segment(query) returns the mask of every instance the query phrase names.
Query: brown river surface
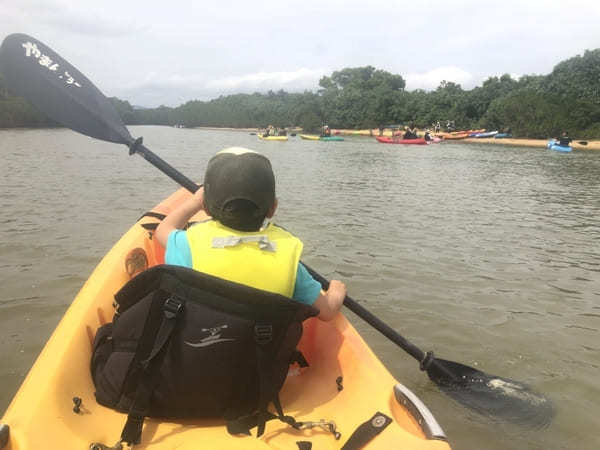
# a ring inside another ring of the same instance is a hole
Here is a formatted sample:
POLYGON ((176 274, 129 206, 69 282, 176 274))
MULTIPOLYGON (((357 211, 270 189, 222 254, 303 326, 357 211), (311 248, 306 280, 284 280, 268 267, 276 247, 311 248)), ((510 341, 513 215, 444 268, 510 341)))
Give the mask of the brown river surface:
MULTIPOLYGON (((133 137, 142 136, 147 147, 192 179, 201 181, 208 158, 222 148, 237 145, 261 151, 271 159, 277 177, 279 206, 275 221, 298 235, 305 242, 304 261, 327 277, 345 280, 350 295, 423 350, 434 350, 437 356, 528 384, 552 400, 556 413, 549 426, 534 429, 483 416, 465 408, 439 390, 418 367, 417 361, 351 313, 349 317, 395 377, 415 392, 430 407, 455 450, 546 449, 599 449, 600 440, 600 152, 558 153, 543 149, 451 143, 415 147, 380 144, 369 138, 351 137, 342 142, 304 141, 292 136, 288 142, 265 142, 246 132, 177 129, 164 127, 130 127, 133 137)), ((176 189, 177 185, 138 156, 130 156, 124 146, 97 141, 64 129, 46 130, 0 130, 0 412, 4 411, 63 313, 100 259, 140 216, 176 189)))

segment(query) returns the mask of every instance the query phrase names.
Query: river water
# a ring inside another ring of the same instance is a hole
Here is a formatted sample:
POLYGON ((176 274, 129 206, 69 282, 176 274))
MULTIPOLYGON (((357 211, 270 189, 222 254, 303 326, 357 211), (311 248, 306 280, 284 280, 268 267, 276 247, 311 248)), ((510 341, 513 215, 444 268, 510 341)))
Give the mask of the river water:
MULTIPOLYGON (((349 317, 392 373, 428 405, 444 429, 453 448, 460 450, 499 449, 600 449, 600 152, 559 153, 541 149, 453 143, 411 147, 380 144, 369 138, 351 137, 342 142, 304 141, 292 136, 288 142, 264 142, 246 132, 177 129, 162 127, 130 127, 133 136, 144 136, 145 145, 190 178, 201 182, 206 163, 213 153, 228 146, 245 146, 265 153, 271 160, 277 177, 279 205, 275 220, 305 241, 304 261, 327 277, 344 279, 352 296, 423 350, 434 350, 437 356, 526 383, 552 400, 557 412, 548 427, 532 428, 499 421, 468 410, 440 391, 419 368, 415 360, 349 312, 349 317)), ((60 318, 97 263, 123 233, 145 212, 176 189, 176 184, 138 156, 129 156, 124 146, 97 141, 64 129, 48 130, 0 130, 0 402, 0 411, 4 410, 60 318)))

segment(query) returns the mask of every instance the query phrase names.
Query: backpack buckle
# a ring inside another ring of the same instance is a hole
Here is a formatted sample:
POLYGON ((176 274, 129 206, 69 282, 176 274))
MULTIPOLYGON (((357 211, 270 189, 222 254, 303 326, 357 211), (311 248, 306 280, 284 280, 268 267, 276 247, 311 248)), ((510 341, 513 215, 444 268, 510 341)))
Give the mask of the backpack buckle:
POLYGON ((171 319, 175 318, 183 307, 183 302, 173 295, 166 299, 163 305, 163 310, 166 318, 171 319))
POLYGON ((254 334, 255 342, 261 345, 267 344, 267 343, 271 342, 272 338, 272 325, 265 325, 267 324, 260 325, 256 324, 254 328, 254 334))

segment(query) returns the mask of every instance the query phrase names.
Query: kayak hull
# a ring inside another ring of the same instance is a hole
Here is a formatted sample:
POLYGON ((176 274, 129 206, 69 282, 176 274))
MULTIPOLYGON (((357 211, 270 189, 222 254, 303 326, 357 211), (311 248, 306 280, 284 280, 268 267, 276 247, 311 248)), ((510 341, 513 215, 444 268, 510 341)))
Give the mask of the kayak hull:
POLYGON ((547 148, 548 148, 555 151, 562 152, 571 152, 573 147, 569 146, 562 146, 558 144, 556 140, 550 140, 547 144, 547 148))
POLYGON ((495 137, 498 133, 498 131, 490 131, 492 132, 487 132, 477 133, 470 135, 470 137, 479 138, 488 138, 495 137))
POLYGON ((286 141, 288 140, 288 136, 266 136, 266 137, 259 134, 258 135, 259 139, 263 140, 272 141, 286 141))
POLYGON ((427 141, 423 138, 411 139, 396 139, 388 137, 381 136, 377 136, 376 138, 378 142, 382 143, 391 144, 415 145, 426 145, 427 141))
POLYGON ((439 133, 435 135, 442 138, 445 140, 458 140, 468 138, 470 133, 464 132, 462 133, 439 133))
POLYGON ((311 140, 332 141, 342 141, 345 139, 339 136, 327 136, 309 135, 305 135, 301 134, 300 137, 305 140, 311 140))
POLYGON ((320 138, 320 136, 316 135, 311 135, 299 134, 300 138, 304 140, 319 140, 320 138))
MULTIPOLYGON (((301 421, 333 420, 342 436, 337 441, 333 434, 318 428, 298 431, 278 421, 267 422, 265 435, 259 437, 229 435, 222 420, 197 420, 163 421, 153 418, 146 419, 140 443, 135 449, 197 449, 201 441, 204 448, 251 449, 279 449, 296 448, 296 441, 310 441, 315 449, 340 449, 359 425, 370 419, 379 410, 393 421, 364 448, 382 449, 446 450, 450 448, 441 429, 427 408, 391 375, 344 316, 340 313, 331 323, 309 318, 304 324, 304 333, 299 346, 311 366, 301 369, 295 366, 291 368, 280 395, 284 411, 301 421)), ((130 278, 125 263, 127 255, 134 249, 144 252, 150 266, 164 263, 164 249, 150 236, 159 219, 147 215, 125 233, 98 265, 75 298, 39 356, 0 422, 11 428, 8 443, 4 450, 28 450, 44 448, 81 449, 97 442, 110 446, 118 441, 126 416, 96 403, 89 367, 95 330, 113 319, 112 297, 130 278), (80 414, 73 411, 73 397, 82 399, 80 414)), ((153 209, 154 213, 167 214, 192 195, 182 188, 153 209)), ((199 214, 191 220, 201 220, 207 217, 199 214)))

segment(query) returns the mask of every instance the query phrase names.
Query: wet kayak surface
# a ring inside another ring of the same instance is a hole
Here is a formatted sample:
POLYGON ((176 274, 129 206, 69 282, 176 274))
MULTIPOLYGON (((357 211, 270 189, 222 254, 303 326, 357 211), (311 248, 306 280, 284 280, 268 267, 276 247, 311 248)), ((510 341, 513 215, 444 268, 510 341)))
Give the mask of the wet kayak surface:
MULTIPOLYGON (((590 432, 599 414, 597 372, 600 361, 600 244, 600 156, 591 152, 557 153, 549 150, 447 142, 433 146, 417 146, 394 153, 371 138, 352 137, 334 146, 292 138, 285 142, 263 142, 243 132, 144 127, 130 127, 133 136, 143 136, 146 146, 193 180, 201 181, 207 161, 215 152, 229 146, 243 146, 265 153, 271 160, 276 174, 279 205, 275 221, 297 234, 305 243, 304 260, 327 277, 344 279, 351 295, 424 350, 434 350, 436 355, 530 384, 553 400, 558 413, 548 428, 533 430, 491 420, 461 407, 432 384, 409 356, 350 313, 349 318, 396 378, 413 390, 431 408, 454 448, 479 449, 484 441, 488 449, 598 448, 600 439, 590 432)), ((128 156, 126 147, 95 141, 66 130, 0 130, 0 146, 3 158, 0 195, 2 199, 0 329, 0 411, 5 409, 53 329, 97 263, 138 217, 176 189, 176 185, 142 159, 128 156)))

